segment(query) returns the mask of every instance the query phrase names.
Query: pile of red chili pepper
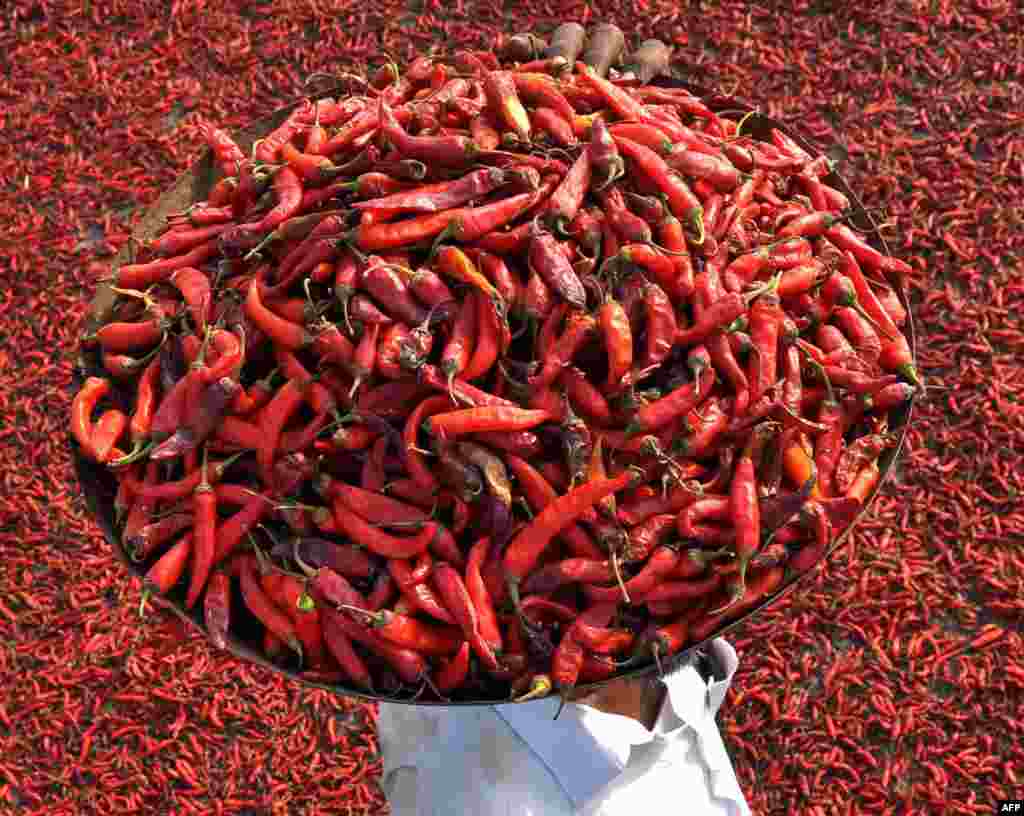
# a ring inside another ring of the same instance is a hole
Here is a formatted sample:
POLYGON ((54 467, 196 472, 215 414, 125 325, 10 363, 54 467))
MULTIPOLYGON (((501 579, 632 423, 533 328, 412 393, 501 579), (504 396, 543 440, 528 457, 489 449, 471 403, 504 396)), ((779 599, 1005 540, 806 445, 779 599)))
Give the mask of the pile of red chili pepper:
POLYGON ((849 227, 850 201, 825 181, 831 166, 776 129, 765 142, 743 132, 748 119, 718 115, 685 90, 645 85, 646 68, 617 79, 580 61, 572 27, 559 29, 550 47, 528 36, 512 38, 502 55, 461 51, 448 62, 421 56, 402 71, 390 63, 367 79, 346 76, 344 94, 301 103, 248 153, 213 125, 203 131, 222 174, 205 199, 173 217, 142 259, 113 271, 116 302, 83 343, 101 359, 103 374, 86 379, 72 404, 72 432, 83 455, 113 470, 121 544, 147 568, 148 585, 201 610, 214 643, 259 630, 264 653, 315 678, 392 696, 408 693, 479 699, 525 698, 608 678, 701 642, 816 564, 870 495, 879 478, 879 456, 897 442, 886 418, 920 386, 902 327, 907 315, 890 283, 909 270, 849 227))

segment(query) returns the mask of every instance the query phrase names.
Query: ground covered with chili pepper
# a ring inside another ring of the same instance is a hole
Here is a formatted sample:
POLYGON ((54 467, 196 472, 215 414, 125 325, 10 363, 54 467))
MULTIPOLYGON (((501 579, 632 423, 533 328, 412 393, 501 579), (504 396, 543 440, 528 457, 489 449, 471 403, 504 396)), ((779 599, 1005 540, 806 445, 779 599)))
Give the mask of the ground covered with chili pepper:
MULTIPOLYGON (((1020 48, 1021 19, 996 4, 954 10, 941 3, 897 6, 881 26, 839 8, 695 7, 688 11, 611 5, 599 12, 621 24, 644 19, 643 37, 676 27, 681 64, 702 66, 699 80, 758 103, 831 148, 847 178, 890 223, 894 249, 915 264, 912 292, 921 335, 920 369, 934 387, 917 411, 909 455, 848 550, 779 605, 734 635, 744 663, 721 723, 754 812, 824 812, 842 805, 850 812, 989 812, 992 801, 1012 795, 1021 774, 1019 624, 1020 564, 1005 544, 1021 535, 1015 450, 1021 449, 1018 415, 1021 284, 1017 280, 1021 147, 1012 137, 1021 100, 1020 64, 999 62, 1020 48)), ((434 6, 302 9, 269 20, 257 4, 227 16, 183 4, 159 30, 131 6, 96 21, 88 7, 24 5, 2 23, 7 128, 1 134, 5 216, 19 244, 4 248, 4 307, 3 414, 15 420, 2 431, 4 557, 4 668, 17 679, 0 712, 4 796, 31 812, 169 809, 200 812, 375 812, 380 809, 368 708, 302 690, 219 656, 194 637, 181 644, 151 607, 144 624, 137 617, 138 588, 112 560, 71 482, 64 436, 71 363, 58 349, 74 347, 78 315, 95 276, 88 269, 124 244, 134 219, 199 151, 198 115, 228 126, 245 124, 298 92, 298 77, 388 48, 403 61, 440 36, 472 48, 487 45, 501 24, 498 12, 475 4, 441 14, 434 6), (64 89, 53 95, 45 81, 61 78, 64 89)), ((569 6, 531 9, 505 22, 507 32, 544 27, 580 13, 569 6)))

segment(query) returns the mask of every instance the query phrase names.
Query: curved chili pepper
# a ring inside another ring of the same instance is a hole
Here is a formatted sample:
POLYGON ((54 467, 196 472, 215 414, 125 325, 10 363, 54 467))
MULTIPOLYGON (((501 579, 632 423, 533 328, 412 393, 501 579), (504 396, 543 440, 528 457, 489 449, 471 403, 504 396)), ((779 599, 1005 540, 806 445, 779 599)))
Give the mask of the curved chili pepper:
POLYGON ((699 200, 688 187, 681 177, 673 173, 669 166, 657 153, 645 146, 620 136, 615 137, 619 148, 636 166, 642 175, 658 188, 667 198, 667 202, 672 213, 685 224, 693 223, 697 226, 700 237, 697 243, 702 243, 704 234, 703 217, 703 208, 699 200))
POLYGON ((394 645, 379 635, 373 630, 338 611, 329 609, 324 611, 324 619, 326 627, 333 626, 351 640, 357 641, 387 662, 405 683, 418 683, 428 670, 426 659, 416 651, 394 645))
POLYGON ((898 435, 890 433, 884 434, 871 434, 857 439, 843 450, 839 458, 835 473, 835 486, 839 494, 846 495, 861 471, 878 457, 882 451, 892 447, 898 442, 898 435))
POLYGON ((301 325, 289 322, 271 312, 262 302, 259 290, 259 274, 249 286, 245 304, 245 313, 259 329, 272 339, 274 343, 288 350, 298 350, 304 348, 312 343, 312 338, 301 325))
POLYGON ((698 347, 688 355, 687 363, 694 375, 695 380, 677 388, 664 397, 644 405, 638 409, 626 431, 630 435, 647 432, 661 428, 679 417, 685 416, 688 412, 705 401, 716 379, 707 350, 703 347, 698 347))
POLYGON ((377 635, 398 646, 426 655, 446 656, 454 654, 460 649, 464 639, 461 631, 452 627, 443 627, 423 622, 411 617, 384 610, 376 612, 365 611, 355 607, 346 607, 350 614, 357 613, 360 617, 365 616, 365 621, 377 635))
POLYGON ((573 311, 567 317, 565 329, 562 334, 550 349, 544 350, 544 362, 541 371, 528 381, 531 388, 545 388, 557 379, 562 370, 580 350, 597 333, 598 321, 594 316, 582 311, 573 311))
POLYGON ((493 603, 482 576, 482 571, 490 546, 490 539, 481 537, 471 548, 467 565, 465 582, 467 591, 478 618, 478 626, 481 638, 485 641, 495 654, 501 654, 503 647, 503 641, 497 617, 494 610, 493 603))
POLYGON ((327 647, 348 679, 357 685, 373 692, 373 685, 370 673, 363 660, 353 649, 351 640, 342 627, 338 625, 338 620, 343 617, 339 614, 326 609, 322 616, 323 638, 327 647))
POLYGON ((628 243, 649 244, 652 240, 652 233, 649 225, 644 219, 634 214, 627 208, 623 194, 616 186, 607 190, 599 192, 598 196, 603 205, 605 220, 621 240, 628 243))
POLYGON ((116 455, 120 458, 124 458, 115 446, 128 425, 128 416, 118 409, 109 409, 102 414, 94 425, 91 435, 91 444, 95 452, 97 460, 102 463, 108 462, 116 455))
MULTIPOLYGON (((214 565, 218 564, 230 555, 246 535, 263 517, 272 507, 272 501, 261 493, 244 489, 248 500, 236 513, 218 525, 216 532, 217 547, 214 558, 214 565)), ((218 485, 216 489, 218 501, 222 500, 222 489, 225 485, 218 485)))
POLYGON ((541 106, 533 109, 529 113, 531 128, 534 132, 545 134, 551 142, 562 147, 574 147, 578 142, 571 122, 566 120, 559 112, 551 108, 541 106))
POLYGON ((101 461, 93 445, 92 437, 93 427, 91 416, 96 406, 103 397, 110 393, 111 387, 110 381, 100 377, 89 377, 76 394, 72 402, 71 415, 71 431, 82 450, 84 454, 97 461, 101 461))
POLYGON ((761 448, 772 431, 760 425, 753 433, 736 464, 729 496, 729 507, 735 531, 734 551, 739 564, 738 585, 727 605, 731 606, 742 598, 745 592, 747 569, 761 542, 761 527, 756 468, 761 448))
POLYGON ((192 538, 191 534, 187 534, 180 539, 159 558, 147 572, 145 576, 145 583, 147 588, 151 587, 162 595, 166 595, 180 579, 186 566, 191 548, 192 538))
POLYGON ((427 583, 414 581, 411 569, 407 561, 400 559, 390 559, 388 563, 388 571, 399 587, 402 594, 414 607, 439 620, 449 623, 455 623, 455 619, 449 611, 445 608, 427 583))
MULTIPOLYGON (((533 512, 540 513, 553 503, 558 497, 556 490, 542 474, 523 459, 514 455, 507 455, 506 461, 533 512)), ((569 524, 559 532, 560 537, 575 556, 599 560, 604 556, 584 530, 578 524, 569 524)))
POLYGON ((563 235, 579 211, 591 183, 591 151, 587 149, 582 151, 577 159, 544 205, 544 217, 551 228, 563 235))
POLYGON ((689 636, 690 642, 695 644, 702 642, 712 633, 718 630, 724 621, 735 618, 756 605, 778 589, 784 577, 784 569, 779 566, 766 566, 762 568, 751 569, 742 595, 726 608, 711 613, 696 623, 692 625, 689 636))
POLYGON ((257 571, 257 563, 254 556, 248 555, 241 558, 238 564, 238 571, 243 599, 247 608, 265 627, 301 656, 303 655, 302 644, 298 637, 294 624, 288 615, 278 608, 262 588, 257 571))
MULTIPOLYGON (((186 413, 174 434, 161 442, 150 454, 152 459, 174 458, 194 450, 208 437, 212 434, 241 389, 238 383, 226 376, 207 386, 198 382, 199 392, 193 403, 185 405, 186 413)), ((186 390, 186 399, 192 399, 191 394, 186 390)), ((152 422, 156 426, 157 416, 152 422)), ((197 379, 201 380, 201 374, 197 379)))
POLYGON ((578 632, 583 626, 606 627, 614 615, 616 607, 614 603, 599 603, 592 606, 583 612, 563 635, 552 658, 550 675, 556 686, 561 689, 571 689, 577 682, 584 663, 584 646, 579 642, 578 632))
POLYGON ((721 192, 728 193, 740 186, 742 179, 740 172, 724 157, 717 157, 704 152, 683 149, 685 150, 675 150, 668 156, 668 164, 672 167, 691 177, 704 180, 708 182, 721 192))
POLYGON ((569 364, 561 371, 560 382, 565 388, 570 404, 575 411, 584 415, 593 422, 599 425, 609 425, 612 420, 612 412, 607 400, 581 370, 569 364))
POLYGON ((368 522, 388 526, 403 526, 426 523, 431 517, 421 509, 385 495, 336 480, 324 475, 316 486, 317 490, 326 498, 340 500, 351 510, 355 512, 368 522))
POLYGON ((246 156, 229 134, 205 121, 200 121, 198 127, 200 134, 214 155, 215 160, 220 164, 221 171, 226 177, 235 174, 237 163, 244 161, 246 156))
POLYGON ((663 581, 646 592, 642 597, 637 596, 639 600, 648 605, 673 601, 685 600, 690 601, 708 596, 722 585, 722 575, 713 574, 703 578, 693 580, 671 581, 663 581))
POLYGON ((495 670, 499 667, 494 651, 488 642, 484 639, 480 629, 478 613, 467 588, 458 572, 446 562, 435 565, 434 582, 447 607, 455 618, 472 648, 487 668, 495 670))
POLYGON ((438 691, 444 694, 452 691, 462 686, 468 675, 471 651, 469 643, 464 640, 459 651, 447 661, 442 660, 440 667, 434 676, 434 684, 438 691))
POLYGON ((628 470, 613 478, 584 484, 557 498, 545 507, 533 520, 511 543, 506 553, 504 561, 506 572, 512 582, 517 583, 531 573, 537 561, 550 544, 552 539, 595 504, 606 496, 618 492, 628 486, 635 479, 636 474, 628 470))
POLYGON ((476 340, 473 352, 462 373, 463 379, 470 380, 481 376, 492 368, 502 350, 506 348, 511 339, 494 301, 479 291, 467 300, 476 304, 476 340))
POLYGON ((476 145, 468 138, 456 136, 410 136, 401 125, 383 97, 379 100, 378 114, 381 130, 403 158, 419 160, 449 166, 459 166, 468 163, 476 152, 476 145))

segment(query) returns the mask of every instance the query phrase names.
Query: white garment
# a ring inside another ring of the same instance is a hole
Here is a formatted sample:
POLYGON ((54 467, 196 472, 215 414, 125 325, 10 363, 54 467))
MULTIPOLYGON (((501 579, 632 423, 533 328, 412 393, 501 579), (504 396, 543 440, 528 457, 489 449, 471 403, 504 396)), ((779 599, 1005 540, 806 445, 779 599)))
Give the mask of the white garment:
POLYGON ((377 728, 383 760, 382 786, 395 816, 629 816, 685 813, 689 816, 751 816, 714 719, 739 663, 735 652, 724 639, 716 639, 709 650, 726 677, 706 684, 694 667, 687 667, 666 679, 667 696, 652 732, 633 719, 570 703, 555 722, 553 718, 560 702, 557 697, 525 703, 489 707, 448 708, 381 705, 377 728))

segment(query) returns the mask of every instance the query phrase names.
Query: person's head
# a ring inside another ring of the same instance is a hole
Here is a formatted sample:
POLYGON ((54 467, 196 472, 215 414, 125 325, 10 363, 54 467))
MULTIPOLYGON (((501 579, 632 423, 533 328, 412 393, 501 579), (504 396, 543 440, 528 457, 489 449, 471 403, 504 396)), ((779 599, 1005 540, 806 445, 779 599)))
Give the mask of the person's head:
POLYGON ((688 667, 694 661, 689 655, 681 658, 662 662, 662 674, 654 670, 635 677, 621 678, 610 682, 594 690, 579 690, 569 697, 570 701, 586 705, 605 712, 634 718, 650 729, 658 715, 665 691, 665 686, 662 680, 688 667))

